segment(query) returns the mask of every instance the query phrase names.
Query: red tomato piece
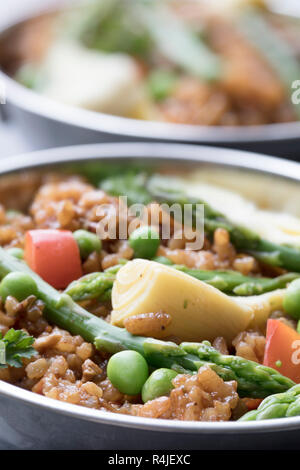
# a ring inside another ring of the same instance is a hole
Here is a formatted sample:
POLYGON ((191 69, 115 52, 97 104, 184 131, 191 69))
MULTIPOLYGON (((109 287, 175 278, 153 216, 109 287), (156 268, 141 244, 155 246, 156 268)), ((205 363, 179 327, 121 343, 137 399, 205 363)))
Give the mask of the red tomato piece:
POLYGON ((279 320, 273 319, 269 319, 267 323, 266 345, 264 357, 264 365, 271 367, 279 371, 283 375, 290 378, 296 383, 300 383, 300 335, 295 330, 279 320))
POLYGON ((25 242, 25 259, 30 268, 38 274, 44 280, 57 289, 64 289, 73 281, 82 276, 82 269, 79 249, 71 231, 45 229, 47 230, 31 230, 26 233, 25 242))

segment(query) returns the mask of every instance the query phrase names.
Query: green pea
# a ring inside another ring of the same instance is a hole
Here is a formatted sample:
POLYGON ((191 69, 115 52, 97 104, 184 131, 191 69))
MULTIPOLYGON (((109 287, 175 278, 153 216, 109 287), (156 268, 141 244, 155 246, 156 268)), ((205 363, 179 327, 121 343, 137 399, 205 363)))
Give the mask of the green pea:
POLYGON ((148 377, 149 373, 147 362, 142 355, 135 351, 126 350, 115 354, 110 359, 107 366, 107 376, 112 383, 121 393, 129 395, 136 395, 140 393, 144 384, 148 377))
POLYGON ((156 398, 161 396, 168 395, 173 388, 172 381, 178 373, 170 369, 165 368, 161 368, 154 371, 147 380, 144 385, 142 389, 142 399, 145 404, 148 401, 156 398))
POLYGON ((79 247, 80 254, 81 258, 86 259, 91 253, 95 251, 99 253, 101 251, 102 245, 101 241, 97 235, 91 232, 84 230, 81 229, 74 232, 73 235, 79 247))
POLYGON ((38 290, 36 283, 32 277, 29 274, 20 272, 12 272, 5 276, 0 284, 0 296, 4 302, 9 295, 15 298, 19 301, 22 301, 31 295, 37 296, 38 290))
POLYGON ((283 306, 286 313, 297 319, 300 319, 300 279, 296 279, 288 286, 285 294, 283 300, 283 306))
POLYGON ((24 258, 24 250, 20 248, 14 247, 12 248, 7 249, 7 253, 16 258, 19 259, 23 260, 24 258))
POLYGON ((131 233, 129 239, 129 243, 130 247, 134 250, 134 256, 137 258, 141 258, 150 259, 155 256, 159 246, 160 242, 159 235, 157 231, 153 228, 149 226, 142 226, 131 233))

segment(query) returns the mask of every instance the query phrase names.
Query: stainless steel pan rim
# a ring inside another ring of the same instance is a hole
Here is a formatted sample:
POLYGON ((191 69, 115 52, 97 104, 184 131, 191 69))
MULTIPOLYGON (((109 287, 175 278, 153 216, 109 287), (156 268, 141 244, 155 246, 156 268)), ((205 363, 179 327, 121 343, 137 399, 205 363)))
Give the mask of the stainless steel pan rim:
MULTIPOLYGON (((41 151, 0 160, 0 175, 17 171, 61 163, 70 163, 78 161, 101 160, 105 159, 152 158, 156 161, 193 162, 257 171, 268 175, 272 174, 300 182, 300 165, 296 163, 248 152, 202 146, 195 146, 175 144, 131 143, 118 143, 116 144, 98 144, 68 147, 41 151)), ((17 387, 0 380, 0 397, 7 396, 25 404, 44 408, 54 412, 98 423, 154 431, 193 433, 251 433, 290 430, 300 428, 300 417, 269 420, 258 422, 224 422, 219 423, 201 422, 187 422, 150 419, 115 414, 87 408, 54 400, 17 387)))
POLYGON ((300 164, 275 157, 266 156, 259 153, 200 145, 196 145, 169 143, 135 142, 92 144, 71 146, 55 148, 27 153, 13 157, 2 158, 0 161, 0 175, 7 172, 58 163, 68 163, 74 161, 83 161, 102 159, 125 159, 130 158, 161 159, 185 162, 196 162, 245 169, 277 175, 282 177, 300 181, 300 164))
POLYGON ((299 429, 300 425, 300 417, 269 420, 258 422, 194 422, 135 417, 92 409, 87 408, 78 405, 70 404, 42 396, 26 390, 21 389, 13 385, 0 381, 0 396, 6 396, 36 407, 45 408, 59 414, 68 415, 81 420, 93 421, 92 422, 144 430, 165 432, 222 434, 223 433, 247 433, 270 432, 299 429))
POLYGON ((8 102, 28 112, 62 123, 102 133, 123 135, 129 137, 166 140, 184 142, 239 143, 264 142, 300 138, 300 122, 281 123, 256 126, 235 127, 186 125, 151 121, 146 121, 116 116, 83 109, 63 104, 47 98, 24 87, 0 71, 0 80, 4 85, 8 102))

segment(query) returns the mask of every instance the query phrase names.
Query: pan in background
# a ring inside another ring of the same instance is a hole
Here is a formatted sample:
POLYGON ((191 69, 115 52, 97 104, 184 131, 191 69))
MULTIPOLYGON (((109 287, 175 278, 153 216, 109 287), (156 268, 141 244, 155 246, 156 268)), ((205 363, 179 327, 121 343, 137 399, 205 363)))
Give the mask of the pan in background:
MULTIPOLYGON (((55 102, 27 89, 12 79, 5 72, 0 72, 0 78, 5 88, 7 96, 6 114, 12 118, 31 142, 34 148, 42 148, 70 144, 89 143, 109 141, 139 140, 152 139, 156 141, 172 141, 190 143, 201 143, 259 151, 265 153, 287 156, 297 159, 300 153, 300 122, 241 127, 215 127, 186 125, 137 120, 128 118, 114 116, 72 107, 55 102)), ((32 16, 33 8, 28 13, 28 5, 22 5, 16 14, 15 19, 10 18, 9 24, 0 24, 0 67, 3 67, 3 56, 7 61, 10 53, 7 47, 16 24, 32 16)), ((43 10, 52 5, 57 6, 57 0, 47 0, 43 5, 43 10)))

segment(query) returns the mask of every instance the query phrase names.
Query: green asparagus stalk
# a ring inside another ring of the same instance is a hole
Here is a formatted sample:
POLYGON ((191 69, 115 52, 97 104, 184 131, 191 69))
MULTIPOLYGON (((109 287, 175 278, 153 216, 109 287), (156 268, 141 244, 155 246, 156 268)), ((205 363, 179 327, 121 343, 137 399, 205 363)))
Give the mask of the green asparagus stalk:
POLYGON ((74 281, 66 288, 65 293, 69 295, 74 301, 95 300, 105 302, 111 300, 111 293, 114 281, 115 281, 116 275, 110 272, 96 272, 88 274, 84 276, 79 279, 74 281))
POLYGON ((149 175, 147 173, 141 172, 137 173, 134 169, 124 172, 124 167, 118 174, 105 178, 101 183, 101 189, 110 194, 114 196, 127 196, 127 201, 129 206, 136 203, 143 204, 147 204, 151 202, 152 198, 149 192, 146 187, 149 175))
POLYGON ((203 80, 209 81, 216 80, 220 77, 222 68, 221 59, 203 42, 201 38, 194 33, 179 17, 173 14, 166 6, 158 2, 143 3, 139 2, 136 9, 140 18, 158 50, 167 60, 194 76, 203 80))
POLYGON ((237 380, 240 396, 263 398, 271 394, 286 391, 295 384, 275 370, 241 358, 232 356, 222 356, 206 342, 201 344, 191 343, 178 344, 145 337, 132 335, 124 329, 116 327, 93 315, 75 303, 68 294, 59 292, 44 281, 23 262, 11 256, 4 249, 0 247, 0 279, 10 272, 25 272, 32 276, 37 285, 38 296, 45 304, 44 314, 48 320, 75 335, 81 335, 85 340, 94 344, 96 349, 112 353, 126 349, 134 350, 142 354, 150 365, 157 368, 165 367, 173 369, 179 372, 195 373, 201 366, 208 365, 221 377, 225 380, 237 380))
POLYGON ((300 385, 297 384, 284 393, 272 395, 263 400, 263 401, 256 410, 250 411, 240 418, 239 421, 255 421, 296 416, 300 416, 300 385))
POLYGON ((273 278, 255 277, 245 276, 237 272, 228 270, 229 271, 219 271, 221 270, 210 271, 191 269, 184 266, 174 265, 174 268, 181 271, 209 284, 225 293, 233 295, 246 296, 258 295, 278 289, 284 288, 295 279, 299 278, 299 274, 295 273, 289 273, 273 278))
POLYGON ((173 14, 166 1, 116 0, 106 0, 98 5, 78 10, 76 15, 72 14, 71 21, 64 22, 64 26, 69 35, 80 39, 85 46, 104 52, 121 52, 140 57, 147 62, 152 63, 153 47, 169 62, 176 67, 202 79, 210 81, 219 78, 221 71, 221 60, 205 43, 201 37, 193 32, 182 20, 178 15, 173 14))
POLYGON ((206 233, 212 237, 217 228, 223 228, 227 230, 230 236, 231 241, 238 251, 248 253, 254 256, 256 259, 272 266, 280 267, 290 271, 300 272, 300 249, 290 246, 286 246, 277 244, 264 239, 254 232, 244 227, 236 225, 229 220, 221 213, 215 210, 204 201, 190 199, 183 191, 177 190, 169 184, 171 179, 155 175, 150 177, 147 184, 147 188, 152 197, 157 200, 170 206, 176 203, 185 206, 185 211, 190 204, 193 219, 197 218, 197 205, 204 204, 204 225, 206 233))
POLYGON ((130 203, 139 202, 144 203, 153 200, 172 206, 174 204, 185 205, 185 210, 190 208, 192 217, 194 221, 197 216, 197 205, 204 204, 204 226, 206 232, 211 238, 217 228, 225 228, 229 233, 231 241, 238 251, 248 253, 260 261, 272 266, 284 268, 289 271, 300 272, 300 249, 296 247, 280 245, 264 239, 254 232, 244 227, 236 225, 229 220, 221 213, 215 210, 204 201, 190 198, 186 195, 184 191, 180 190, 170 183, 170 179, 159 175, 147 176, 146 174, 140 175, 130 173, 132 175, 124 175, 122 183, 120 185, 120 177, 113 177, 105 179, 101 184, 101 188, 111 194, 116 195, 130 195, 128 202, 130 203))
MULTIPOLYGON (((284 287, 295 279, 300 277, 298 273, 289 273, 273 278, 262 278, 246 276, 234 271, 223 271, 219 270, 213 271, 208 271, 188 268, 182 265, 171 265, 175 269, 181 271, 197 279, 205 282, 225 293, 230 295, 247 296, 257 295, 261 294, 284 287)), ((111 293, 116 274, 123 264, 102 272, 95 272, 84 276, 79 279, 74 281, 66 288, 65 293, 69 295, 74 301, 95 300, 104 302, 111 300, 111 293)))
POLYGON ((84 46, 98 51, 110 53, 124 53, 140 57, 146 60, 150 54, 152 45, 151 38, 141 22, 136 12, 136 4, 141 0, 103 0, 95 2, 89 2, 71 10, 61 17, 61 36, 77 40, 79 40, 84 46))
POLYGON ((265 396, 271 395, 273 389, 282 387, 288 389, 294 385, 293 381, 282 375, 278 376, 274 369, 261 365, 238 356, 223 355, 213 348, 207 340, 200 343, 182 343, 181 348, 188 353, 198 356, 200 360, 209 362, 214 364, 222 369, 218 374, 222 377, 223 371, 229 369, 231 376, 231 380, 237 380, 240 396, 246 396, 250 393, 252 397, 261 398, 261 391, 264 389, 265 396), (259 388, 259 394, 256 393, 259 388))

